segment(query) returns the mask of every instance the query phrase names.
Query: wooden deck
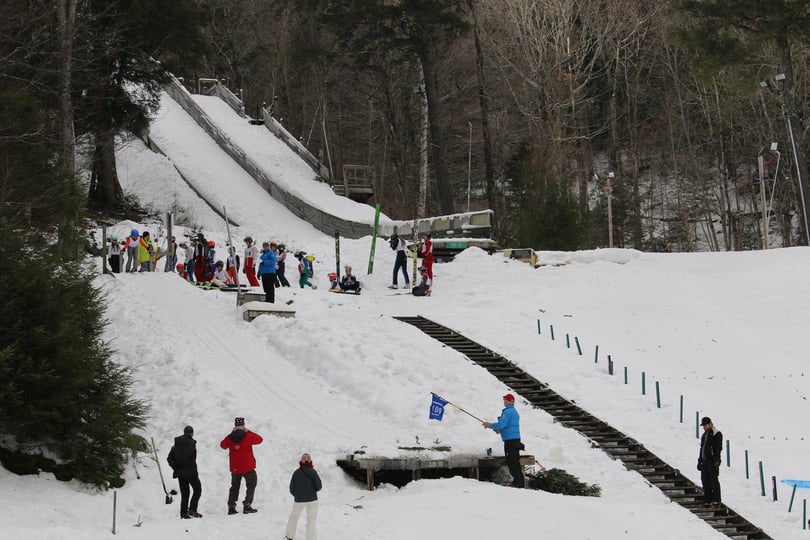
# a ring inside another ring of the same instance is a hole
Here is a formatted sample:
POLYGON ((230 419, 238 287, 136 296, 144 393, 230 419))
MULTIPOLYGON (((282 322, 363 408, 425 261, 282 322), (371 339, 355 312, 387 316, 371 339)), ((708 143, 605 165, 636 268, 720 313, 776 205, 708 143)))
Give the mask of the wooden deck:
MULTIPOLYGON (((458 476, 477 479, 490 478, 496 470, 506 465, 504 456, 495 456, 454 455, 436 458, 405 457, 401 458, 373 457, 360 457, 353 454, 342 460, 337 460, 337 464, 345 471, 360 481, 365 481, 367 488, 371 491, 384 480, 394 480, 389 483, 401 485, 424 478, 434 478, 458 476)), ((536 461, 533 455, 521 455, 520 462, 524 467, 534 465, 536 461)))

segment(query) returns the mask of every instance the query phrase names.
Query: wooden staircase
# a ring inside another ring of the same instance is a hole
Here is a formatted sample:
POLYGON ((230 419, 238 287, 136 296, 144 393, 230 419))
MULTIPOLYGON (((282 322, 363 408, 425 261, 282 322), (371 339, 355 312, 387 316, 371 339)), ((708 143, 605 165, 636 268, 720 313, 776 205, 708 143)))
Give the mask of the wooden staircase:
POLYGON ((612 458, 621 461, 627 469, 638 472, 651 484, 657 487, 671 500, 692 512, 718 531, 733 539, 762 540, 772 539, 767 534, 724 504, 718 509, 703 508, 703 493, 701 488, 647 449, 641 443, 619 431, 555 392, 546 384, 539 381, 500 355, 476 343, 459 333, 420 316, 395 318, 418 328, 431 337, 460 352, 478 364, 534 406, 547 412, 559 423, 577 431, 589 439, 593 447, 601 449, 612 458))

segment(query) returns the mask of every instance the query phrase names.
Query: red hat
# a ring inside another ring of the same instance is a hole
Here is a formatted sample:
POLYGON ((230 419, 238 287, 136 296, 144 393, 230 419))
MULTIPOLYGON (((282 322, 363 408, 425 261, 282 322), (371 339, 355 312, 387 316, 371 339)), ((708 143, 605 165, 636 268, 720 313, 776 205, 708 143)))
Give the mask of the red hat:
POLYGON ((503 399, 510 402, 515 402, 515 397, 513 394, 509 393, 507 393, 507 394, 503 396, 503 399))

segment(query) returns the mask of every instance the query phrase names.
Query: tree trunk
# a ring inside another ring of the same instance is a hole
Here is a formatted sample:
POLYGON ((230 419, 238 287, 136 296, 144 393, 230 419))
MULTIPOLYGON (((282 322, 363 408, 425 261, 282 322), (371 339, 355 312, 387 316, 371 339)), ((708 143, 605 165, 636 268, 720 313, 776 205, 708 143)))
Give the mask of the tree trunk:
POLYGON ((89 195, 90 204, 100 210, 115 210, 121 208, 123 201, 123 192, 118 179, 117 174, 115 155, 115 131, 111 129, 96 132, 92 164, 92 171, 89 195))
POLYGON ((425 84, 425 93, 428 105, 428 116, 430 125, 431 145, 441 213, 446 215, 455 213, 454 195, 449 176, 447 161, 446 139, 441 123, 441 118, 438 94, 438 86, 435 71, 434 55, 430 45, 426 45, 419 53, 425 84))
POLYGON ((468 0, 469 7, 473 25, 473 33, 476 56, 476 65, 479 103, 481 114, 481 125, 483 140, 483 145, 485 172, 487 202, 488 208, 494 211, 495 207, 495 189, 492 144, 490 136, 488 105, 486 93, 483 55, 480 37, 480 31, 475 10, 474 0, 468 0))
POLYGON ((60 59, 59 88, 58 94, 60 129, 63 158, 68 174, 75 175, 75 140, 73 110, 71 98, 72 70, 74 27, 76 12, 76 0, 58 0, 57 7, 57 18, 59 39, 60 59))

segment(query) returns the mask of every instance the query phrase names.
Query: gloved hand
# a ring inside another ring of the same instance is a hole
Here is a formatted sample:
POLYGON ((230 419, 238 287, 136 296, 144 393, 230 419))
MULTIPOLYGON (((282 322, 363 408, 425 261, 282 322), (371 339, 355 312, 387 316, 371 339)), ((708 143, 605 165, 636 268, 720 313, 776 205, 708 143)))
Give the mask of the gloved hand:
POLYGON ((703 461, 702 459, 698 459, 697 466, 697 470, 701 471, 703 466, 703 461))

